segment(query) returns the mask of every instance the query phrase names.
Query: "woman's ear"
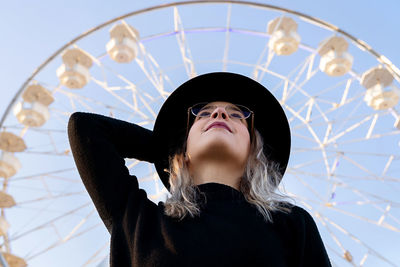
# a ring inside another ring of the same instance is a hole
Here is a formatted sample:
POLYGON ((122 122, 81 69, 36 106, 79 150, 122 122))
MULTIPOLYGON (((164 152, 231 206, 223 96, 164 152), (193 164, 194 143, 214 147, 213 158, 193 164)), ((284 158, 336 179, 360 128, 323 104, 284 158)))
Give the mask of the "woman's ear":
POLYGON ((187 152, 185 152, 184 157, 185 162, 188 163, 190 160, 190 155, 187 154, 187 152))

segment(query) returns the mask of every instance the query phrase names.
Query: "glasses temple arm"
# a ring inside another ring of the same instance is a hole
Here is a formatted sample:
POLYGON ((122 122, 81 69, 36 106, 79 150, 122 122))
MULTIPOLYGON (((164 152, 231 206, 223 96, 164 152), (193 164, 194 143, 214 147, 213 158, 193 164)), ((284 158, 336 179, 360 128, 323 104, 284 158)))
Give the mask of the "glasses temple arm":
POLYGON ((189 129, 189 124, 190 116, 191 108, 193 107, 189 107, 187 111, 187 120, 186 131, 185 140, 187 140, 189 129))

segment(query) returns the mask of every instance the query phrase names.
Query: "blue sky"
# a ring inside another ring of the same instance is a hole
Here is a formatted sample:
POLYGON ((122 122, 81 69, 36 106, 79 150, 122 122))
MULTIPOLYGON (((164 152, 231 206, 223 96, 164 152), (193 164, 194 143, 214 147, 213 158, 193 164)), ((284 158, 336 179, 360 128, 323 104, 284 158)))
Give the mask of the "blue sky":
MULTIPOLYGON (((0 30, 1 36, 0 49, 1 53, 0 76, 1 85, 0 92, 0 114, 2 115, 17 91, 23 83, 39 65, 58 49, 72 39, 91 28, 112 18, 143 8, 166 3, 166 1, 125 1, 121 0, 111 1, 80 0, 58 1, 43 0, 41 1, 2 1, 0 12, 0 30)), ((335 25, 343 30, 364 41, 379 53, 384 55, 396 65, 400 67, 400 54, 398 50, 400 43, 399 31, 400 27, 400 21, 399 17, 400 5, 399 0, 385 0, 381 1, 365 0, 314 1, 310 0, 274 0, 257 2, 279 6, 301 12, 328 22, 335 25)))
MULTIPOLYGON (((137 9, 164 3, 167 1, 128 1, 124 0, 108 1, 98 1, 92 0, 80 1, 76 0, 66 1, 57 1, 43 0, 41 1, 2 1, 0 12, 0 18, 2 22, 0 26, 1 39, 0 48, 1 54, 0 75, 1 79, 0 114, 2 114, 14 95, 16 91, 35 69, 39 65, 53 53, 64 44, 85 31, 105 21, 137 9)), ((333 24, 366 42, 376 50, 387 57, 396 65, 400 65, 400 54, 398 50, 400 43, 399 31, 400 25, 399 15, 400 3, 396 0, 385 0, 381 1, 367 0, 314 1, 310 0, 275 0, 261 2, 276 5, 299 11, 326 21, 333 24)))

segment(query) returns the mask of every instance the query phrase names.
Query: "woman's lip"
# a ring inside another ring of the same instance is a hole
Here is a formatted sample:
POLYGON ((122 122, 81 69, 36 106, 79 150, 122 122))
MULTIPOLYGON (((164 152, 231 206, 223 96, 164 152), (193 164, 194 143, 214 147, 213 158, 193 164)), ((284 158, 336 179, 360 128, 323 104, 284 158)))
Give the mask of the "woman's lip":
POLYGON ((224 128, 228 130, 229 132, 233 132, 231 130, 226 123, 222 122, 215 122, 213 123, 207 127, 206 131, 208 131, 210 129, 215 127, 216 128, 224 128))

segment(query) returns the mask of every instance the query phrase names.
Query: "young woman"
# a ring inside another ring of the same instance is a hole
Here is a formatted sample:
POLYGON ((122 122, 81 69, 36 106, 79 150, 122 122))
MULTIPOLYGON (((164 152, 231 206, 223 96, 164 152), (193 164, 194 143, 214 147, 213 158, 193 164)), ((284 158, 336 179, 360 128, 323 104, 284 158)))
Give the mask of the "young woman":
POLYGON ((161 108, 152 131, 131 123, 96 114, 77 112, 71 115, 68 125, 68 134, 74 158, 82 180, 111 236, 110 263, 112 267, 151 266, 331 266, 329 259, 314 221, 304 209, 288 203, 277 189, 288 163, 290 148, 290 132, 287 119, 279 103, 267 89, 255 81, 242 75, 224 72, 200 75, 184 83, 170 95, 161 108), (156 205, 148 199, 145 190, 139 189, 136 177, 130 175, 123 158, 134 158, 154 163, 160 178, 171 194, 167 200, 156 205))

